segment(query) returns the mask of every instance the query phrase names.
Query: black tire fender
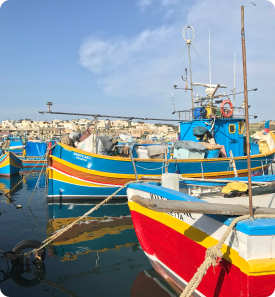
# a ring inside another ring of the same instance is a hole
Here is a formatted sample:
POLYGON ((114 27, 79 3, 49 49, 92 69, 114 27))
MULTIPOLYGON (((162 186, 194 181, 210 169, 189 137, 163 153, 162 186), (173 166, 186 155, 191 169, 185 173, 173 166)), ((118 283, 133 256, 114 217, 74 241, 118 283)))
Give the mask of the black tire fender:
MULTIPOLYGON (((33 248, 31 249, 36 249, 40 247, 41 247, 42 243, 36 240, 24 240, 20 242, 12 249, 12 252, 20 254, 23 250, 33 248)), ((46 252, 45 247, 38 251, 38 254, 42 261, 43 262, 45 258, 46 254, 46 252)))

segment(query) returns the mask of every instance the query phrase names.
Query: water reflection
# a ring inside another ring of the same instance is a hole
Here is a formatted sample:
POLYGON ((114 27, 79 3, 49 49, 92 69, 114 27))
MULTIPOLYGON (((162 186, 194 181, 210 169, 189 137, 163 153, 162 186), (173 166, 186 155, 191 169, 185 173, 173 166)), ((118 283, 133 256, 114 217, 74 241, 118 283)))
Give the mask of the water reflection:
POLYGON ((133 283, 131 291, 131 297, 143 297, 147 296, 154 297, 177 297, 181 295, 182 291, 171 282, 164 280, 153 268, 146 270, 142 271, 138 274, 133 283))
MULTIPOLYGON (((147 273, 152 267, 140 246, 134 230, 127 201, 117 201, 104 205, 66 232, 47 247, 45 262, 42 270, 31 264, 31 270, 26 267, 7 267, 6 259, 0 259, 0 281, 1 291, 7 296, 34 296, 47 297, 54 296, 58 297, 69 296, 79 297, 100 296, 117 296, 121 297, 138 296, 139 292, 144 292, 143 296, 155 296, 148 293, 147 283, 141 280, 141 276, 147 273)), ((44 199, 45 185, 45 175, 42 174, 30 205, 30 210, 27 206, 38 178, 39 173, 32 173, 25 178, 19 175, 15 176, 10 179, 0 179, 0 186, 8 192, 17 182, 23 181, 11 192, 11 201, 22 206, 20 210, 5 203, 1 203, 0 214, 1 224, 6 228, 0 228, 0 234, 1 248, 7 251, 11 249, 22 240, 30 239, 43 240, 69 224, 99 203, 95 201, 86 201, 52 203, 44 199)), ((3 201, 10 200, 3 197, 3 201)))
MULTIPOLYGON (((81 255, 87 254, 91 252, 105 252, 109 250, 118 250, 124 247, 133 247, 138 245, 138 241, 134 231, 132 222, 127 203, 124 201, 102 205, 99 209, 92 213, 93 216, 89 216, 79 222, 72 228, 53 241, 49 252, 51 256, 55 256, 60 258, 64 261, 74 260, 81 255)), ((82 215, 96 205, 94 202, 92 203, 79 204, 75 203, 48 203, 48 215, 47 232, 48 236, 63 228, 74 221, 78 217, 82 215)))
POLYGON ((23 177, 20 175, 18 174, 16 175, 9 177, 1 177, 0 180, 0 191, 5 194, 6 193, 8 193, 11 189, 16 186, 16 188, 13 191, 13 193, 20 191, 23 187, 22 181, 19 185, 15 186, 21 181, 23 177))

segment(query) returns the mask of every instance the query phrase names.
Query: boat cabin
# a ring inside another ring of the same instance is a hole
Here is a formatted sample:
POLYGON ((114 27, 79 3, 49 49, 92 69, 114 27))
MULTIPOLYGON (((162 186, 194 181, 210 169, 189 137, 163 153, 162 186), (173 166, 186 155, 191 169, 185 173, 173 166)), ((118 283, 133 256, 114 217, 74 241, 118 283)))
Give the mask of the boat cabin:
POLYGON ((205 127, 212 135, 216 143, 224 146, 227 156, 229 156, 230 149, 232 152, 234 157, 240 156, 244 156, 244 150, 245 142, 244 138, 245 120, 240 118, 239 119, 233 118, 228 118, 226 119, 197 119, 180 123, 180 139, 186 141, 192 141, 199 142, 203 139, 198 139, 198 137, 193 135, 193 129, 197 127, 205 127))

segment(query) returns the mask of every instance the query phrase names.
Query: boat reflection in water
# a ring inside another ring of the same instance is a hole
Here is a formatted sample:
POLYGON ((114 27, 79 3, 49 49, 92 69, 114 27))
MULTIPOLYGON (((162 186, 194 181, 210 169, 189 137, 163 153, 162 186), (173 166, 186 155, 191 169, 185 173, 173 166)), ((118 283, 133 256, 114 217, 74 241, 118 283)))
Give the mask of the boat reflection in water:
MULTIPOLYGON (((168 281, 163 278, 152 268, 151 269, 145 270, 140 272, 135 279, 132 286, 130 297, 167 297, 177 297, 181 295, 182 291, 176 286, 171 282, 168 281)), ((196 294, 191 296, 197 296, 196 294)))
MULTIPOLYGON (((15 176, 5 177, 1 177, 0 180, 0 192, 2 192, 4 194, 8 193, 13 187, 14 189, 12 192, 12 194, 16 194, 15 193, 23 188, 23 183, 19 183, 22 179, 23 177, 20 175, 13 175, 15 176), (18 184, 17 186, 15 185, 18 184)), ((7 203, 9 203, 9 200, 6 200, 7 203)), ((8 196, 9 198, 9 193, 8 196)))
MULTIPOLYGON (((94 252, 105 252, 111 250, 118 250, 125 247, 132 247, 133 252, 139 246, 137 238, 134 231, 132 221, 129 210, 128 205, 125 201, 117 202, 103 205, 89 216, 79 222, 72 228, 53 241, 49 253, 53 256, 62 258, 62 261, 75 260, 78 256, 94 252)), ((47 232, 49 236, 73 222, 76 218, 81 216, 97 204, 93 201, 91 204, 86 202, 82 204, 78 203, 48 203, 48 215, 47 232)))

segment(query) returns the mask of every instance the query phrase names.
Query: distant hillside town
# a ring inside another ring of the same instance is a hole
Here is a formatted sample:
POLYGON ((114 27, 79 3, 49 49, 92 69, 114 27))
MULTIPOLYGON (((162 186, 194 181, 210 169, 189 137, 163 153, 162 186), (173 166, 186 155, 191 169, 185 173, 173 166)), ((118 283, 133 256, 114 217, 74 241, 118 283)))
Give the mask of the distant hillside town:
POLYGON ((70 133, 74 131, 80 133, 84 133, 88 128, 91 130, 97 130, 97 134, 101 134, 118 136, 121 134, 125 134, 137 137, 148 138, 149 135, 160 135, 164 138, 171 139, 176 138, 179 131, 179 127, 172 124, 155 123, 155 124, 150 123, 120 120, 111 121, 109 120, 101 120, 93 121, 85 118, 83 119, 63 120, 43 121, 35 121, 30 119, 8 120, 3 121, 0 125, 0 132, 2 136, 8 133, 15 135, 26 135, 30 137, 38 137, 42 139, 50 139, 54 137, 59 137, 65 133, 70 133))

